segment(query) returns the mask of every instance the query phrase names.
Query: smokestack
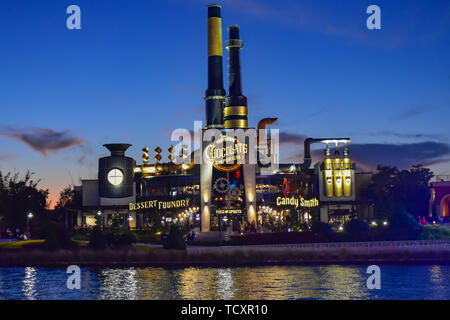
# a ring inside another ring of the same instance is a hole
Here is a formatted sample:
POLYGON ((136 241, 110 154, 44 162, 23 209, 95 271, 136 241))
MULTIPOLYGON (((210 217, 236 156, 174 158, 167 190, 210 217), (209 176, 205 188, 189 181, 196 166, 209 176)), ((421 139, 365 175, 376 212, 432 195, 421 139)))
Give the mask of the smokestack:
POLYGON ((221 10, 221 5, 209 5, 208 8, 208 87, 205 94, 206 120, 206 128, 223 128, 223 108, 224 98, 226 93, 223 87, 222 50, 222 33, 221 10))
POLYGON ((121 156, 121 157, 125 156, 125 151, 131 146, 132 146, 131 144, 119 143, 114 143, 110 144, 104 144, 103 146, 107 148, 111 153, 111 156, 121 156))
POLYGON ((247 98, 242 95, 241 62, 240 64, 240 51, 243 47, 243 43, 240 39, 239 34, 239 26, 229 26, 229 39, 226 43, 226 48, 229 52, 228 62, 229 82, 229 90, 228 95, 225 99, 224 118, 225 128, 247 128, 248 124, 247 115, 248 115, 247 106, 247 98))

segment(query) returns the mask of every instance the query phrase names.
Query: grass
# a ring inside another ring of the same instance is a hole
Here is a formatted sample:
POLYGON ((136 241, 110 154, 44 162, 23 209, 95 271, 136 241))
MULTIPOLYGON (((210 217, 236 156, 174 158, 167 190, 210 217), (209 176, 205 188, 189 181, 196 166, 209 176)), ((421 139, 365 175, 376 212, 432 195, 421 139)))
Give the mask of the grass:
POLYGON ((26 246, 40 244, 41 244, 46 240, 25 240, 25 241, 5 242, 1 242, 0 244, 0 248, 15 249, 20 249, 26 246))
POLYGON ((421 227, 422 229, 420 234, 419 237, 420 240, 450 240, 450 227, 443 226, 439 225, 425 225, 421 227))

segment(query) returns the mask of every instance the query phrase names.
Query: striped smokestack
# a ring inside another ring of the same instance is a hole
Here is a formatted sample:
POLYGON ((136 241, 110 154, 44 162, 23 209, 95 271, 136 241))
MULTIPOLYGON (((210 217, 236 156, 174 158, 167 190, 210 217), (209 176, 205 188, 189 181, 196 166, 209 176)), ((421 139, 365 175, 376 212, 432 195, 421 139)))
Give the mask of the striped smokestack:
POLYGON ((224 98, 226 93, 223 87, 222 52, 222 34, 221 11, 221 5, 210 5, 208 8, 208 87, 205 94, 206 112, 206 128, 223 128, 223 108, 224 98))
POLYGON ((242 95, 242 82, 241 75, 240 52, 243 46, 243 43, 239 36, 239 26, 229 26, 229 39, 226 43, 226 47, 229 52, 228 62, 229 82, 229 90, 228 95, 225 99, 224 120, 225 128, 235 129, 240 128, 247 128, 248 124, 247 98, 242 95))

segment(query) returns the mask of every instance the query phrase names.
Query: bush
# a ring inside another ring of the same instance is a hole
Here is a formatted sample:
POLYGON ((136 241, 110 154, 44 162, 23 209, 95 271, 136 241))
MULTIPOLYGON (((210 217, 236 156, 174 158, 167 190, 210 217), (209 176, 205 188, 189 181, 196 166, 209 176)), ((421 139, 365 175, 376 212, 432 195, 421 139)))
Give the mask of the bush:
POLYGON ((328 235, 330 235, 334 233, 330 224, 318 221, 314 223, 313 223, 311 227, 311 231, 314 233, 328 235))
POLYGON ((403 209, 399 209, 394 212, 390 218, 388 231, 391 238, 397 240, 408 240, 417 239, 421 229, 420 226, 414 217, 405 210, 403 209))
POLYGON ((137 242, 137 238, 135 234, 133 232, 129 231, 125 231, 118 234, 117 233, 115 244, 116 246, 129 245, 133 244, 133 243, 137 242))
POLYGON ((436 225, 423 225, 425 226, 421 226, 421 229, 419 237, 420 240, 450 240, 450 228, 444 226, 436 225))
POLYGON ((70 232, 63 227, 63 226, 58 223, 50 221, 46 223, 42 228, 40 232, 40 237, 46 240, 43 242, 42 247, 48 250, 71 249, 76 246, 71 239, 70 232))
POLYGON ((133 231, 133 233, 136 237, 137 242, 150 243, 155 243, 159 242, 160 234, 161 236, 161 231, 154 229, 152 230, 139 230, 133 231))
POLYGON ((90 235, 89 242, 89 246, 94 249, 101 250, 105 249, 107 246, 107 239, 105 235, 100 228, 101 227, 95 227, 92 231, 90 235))
POLYGON ((186 249, 186 244, 182 233, 180 229, 176 225, 172 225, 170 231, 169 235, 167 239, 163 241, 163 248, 166 249, 173 249, 182 250, 186 249))
POLYGON ((344 227, 345 232, 347 232, 352 235, 360 235, 364 234, 368 232, 370 227, 368 223, 362 220, 356 219, 351 219, 344 227))

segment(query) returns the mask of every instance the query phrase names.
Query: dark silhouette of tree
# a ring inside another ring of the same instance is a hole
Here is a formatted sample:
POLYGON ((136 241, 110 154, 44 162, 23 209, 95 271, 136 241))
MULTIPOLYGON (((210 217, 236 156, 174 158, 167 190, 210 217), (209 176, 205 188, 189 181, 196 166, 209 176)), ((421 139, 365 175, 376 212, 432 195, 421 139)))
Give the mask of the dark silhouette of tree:
POLYGON ((77 208, 81 207, 81 194, 76 191, 75 187, 69 185, 63 189, 60 193, 59 199, 55 207, 55 218, 60 222, 64 222, 65 227, 68 228, 70 227, 73 221, 73 217, 72 215, 76 213, 77 208))
POLYGON ((377 166, 377 173, 372 176, 372 182, 367 191, 367 196, 375 204, 375 217, 380 218, 388 218, 400 207, 415 217, 420 216, 427 216, 429 207, 430 193, 429 181, 433 177, 433 173, 429 169, 417 164, 408 170, 400 170, 395 167, 387 166, 377 166))
POLYGON ((28 170, 23 177, 20 177, 19 173, 14 173, 9 172, 6 174, 0 173, 0 216, 3 217, 2 221, 4 226, 17 227, 26 227, 27 213, 32 212, 34 216, 33 220, 38 218, 46 211, 47 199, 49 192, 47 188, 46 190, 38 188, 39 180, 36 181, 32 179, 33 173, 28 170))

